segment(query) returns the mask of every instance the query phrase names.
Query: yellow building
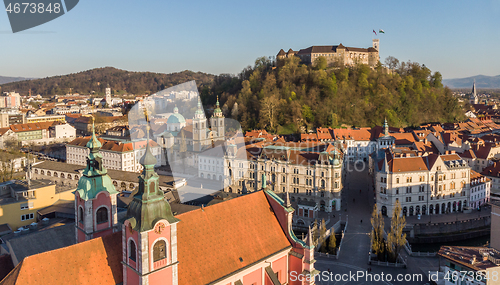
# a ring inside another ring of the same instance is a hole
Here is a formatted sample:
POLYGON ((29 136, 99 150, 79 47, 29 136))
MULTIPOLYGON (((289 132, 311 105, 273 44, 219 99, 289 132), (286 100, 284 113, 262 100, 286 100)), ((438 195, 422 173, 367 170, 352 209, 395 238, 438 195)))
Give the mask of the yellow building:
POLYGON ((56 189, 56 185, 52 182, 48 180, 32 180, 29 187, 27 181, 12 180, 0 184, 0 225, 8 224, 13 231, 37 221, 37 211, 41 209, 52 205, 61 200, 65 200, 70 201, 74 200, 73 188, 60 189, 56 189))
POLYGON ((28 117, 26 119, 26 123, 34 123, 49 122, 53 121, 66 122, 66 119, 65 115, 48 115, 44 116, 28 117))

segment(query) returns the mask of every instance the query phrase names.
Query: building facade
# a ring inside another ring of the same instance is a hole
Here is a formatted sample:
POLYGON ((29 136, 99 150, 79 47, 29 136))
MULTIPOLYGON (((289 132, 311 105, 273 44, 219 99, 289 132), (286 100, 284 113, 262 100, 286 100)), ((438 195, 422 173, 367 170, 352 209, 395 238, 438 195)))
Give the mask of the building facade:
MULTIPOLYGON (((101 142, 102 146, 99 151, 103 158, 103 166, 108 169, 120 170, 124 171, 137 172, 141 171, 142 167, 139 162, 139 158, 145 153, 146 141, 145 139, 136 140, 132 141, 128 140, 112 140, 108 138, 106 140, 99 138, 98 140, 101 142)), ((75 139, 66 145, 66 159, 67 163, 79 165, 86 165, 87 156, 89 155, 89 150, 86 146, 91 137, 82 137, 75 139)), ((152 142, 151 150, 157 159, 157 166, 160 166, 165 160, 162 149, 158 144, 152 142)))
POLYGON ((331 144, 304 144, 294 147, 278 145, 238 145, 231 144, 223 151, 217 148, 198 154, 198 176, 205 179, 216 180, 224 180, 224 191, 235 193, 249 193, 260 190, 267 184, 277 193, 289 192, 292 202, 303 200, 316 202, 320 210, 328 212, 341 209, 341 193, 343 186, 343 161, 341 152, 331 144), (316 152, 310 151, 309 148, 315 148, 316 152))
POLYGON ((453 213, 462 210, 469 205, 470 193, 470 168, 465 161, 456 154, 447 154, 443 155, 431 154, 427 156, 419 156, 414 153, 398 153, 396 149, 390 148, 385 151, 384 158, 376 163, 374 174, 376 197, 377 204, 381 210, 383 215, 392 216, 392 212, 397 200, 399 200, 404 216, 453 213))

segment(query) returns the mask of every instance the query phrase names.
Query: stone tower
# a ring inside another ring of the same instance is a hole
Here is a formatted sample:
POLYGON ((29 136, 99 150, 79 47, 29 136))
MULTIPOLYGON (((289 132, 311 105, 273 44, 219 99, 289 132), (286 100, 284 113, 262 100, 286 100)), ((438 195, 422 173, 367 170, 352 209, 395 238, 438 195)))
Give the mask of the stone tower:
POLYGON ((377 51, 381 51, 379 49, 379 39, 374 39, 372 40, 373 44, 373 48, 377 50, 377 51))
POLYGON ((75 192, 75 217, 77 217, 76 228, 76 239, 77 243, 112 233, 117 230, 117 197, 118 191, 116 191, 111 179, 108 175, 106 168, 103 167, 102 157, 99 151, 101 147, 101 143, 96 137, 93 123, 92 130, 92 136, 86 146, 90 151, 87 160, 87 165, 83 172, 83 176, 79 179, 78 186, 75 192))
POLYGON ((201 101, 198 101, 198 107, 195 113, 195 115, 193 121, 193 150, 196 151, 201 151, 202 147, 206 144, 207 136, 207 122, 204 111, 202 107, 201 101))

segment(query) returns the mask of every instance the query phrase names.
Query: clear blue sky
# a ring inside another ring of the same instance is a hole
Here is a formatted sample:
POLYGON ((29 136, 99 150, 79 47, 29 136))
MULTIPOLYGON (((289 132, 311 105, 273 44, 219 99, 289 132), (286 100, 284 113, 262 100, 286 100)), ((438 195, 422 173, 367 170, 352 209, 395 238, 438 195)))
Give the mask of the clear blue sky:
POLYGON ((297 50, 313 45, 336 45, 340 43, 354 47, 369 47, 374 37, 372 30, 384 29, 385 34, 380 35, 381 62, 390 55, 402 61, 410 60, 424 64, 434 71, 440 71, 444 78, 466 77, 479 74, 500 75, 500 57, 497 50, 500 46, 500 0, 470 1, 461 0, 417 1, 230 1, 178 1, 82 0, 75 8, 65 15, 48 23, 23 32, 12 34, 6 11, 0 11, 0 76, 43 77, 77 72, 98 67, 109 66, 135 71, 149 71, 167 73, 185 70, 201 71, 209 73, 237 73, 248 65, 252 65, 257 57, 276 55, 280 48, 297 50))

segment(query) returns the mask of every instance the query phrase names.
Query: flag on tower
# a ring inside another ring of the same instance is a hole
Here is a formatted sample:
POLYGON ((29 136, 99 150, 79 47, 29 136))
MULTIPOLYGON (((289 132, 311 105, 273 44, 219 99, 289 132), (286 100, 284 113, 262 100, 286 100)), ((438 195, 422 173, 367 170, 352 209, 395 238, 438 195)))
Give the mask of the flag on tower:
POLYGON ((379 33, 386 33, 383 31, 385 30, 379 29, 379 33))
POLYGON ((374 29, 373 32, 376 36, 377 34, 377 33, 374 29))

